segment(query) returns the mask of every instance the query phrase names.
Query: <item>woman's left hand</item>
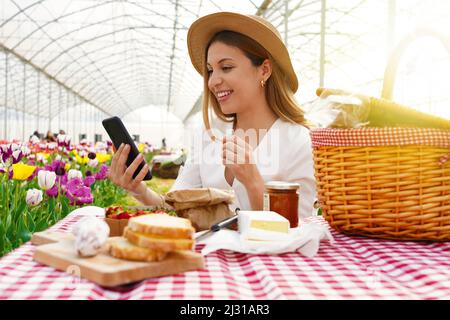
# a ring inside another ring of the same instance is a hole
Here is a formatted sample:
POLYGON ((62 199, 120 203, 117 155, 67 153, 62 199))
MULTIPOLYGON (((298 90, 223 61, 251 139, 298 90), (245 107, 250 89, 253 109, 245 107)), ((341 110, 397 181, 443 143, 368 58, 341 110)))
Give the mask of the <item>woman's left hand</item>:
POLYGON ((223 145, 222 154, 223 163, 233 174, 245 187, 255 182, 262 180, 261 176, 253 158, 253 149, 251 145, 236 135, 225 136, 222 141, 223 145))

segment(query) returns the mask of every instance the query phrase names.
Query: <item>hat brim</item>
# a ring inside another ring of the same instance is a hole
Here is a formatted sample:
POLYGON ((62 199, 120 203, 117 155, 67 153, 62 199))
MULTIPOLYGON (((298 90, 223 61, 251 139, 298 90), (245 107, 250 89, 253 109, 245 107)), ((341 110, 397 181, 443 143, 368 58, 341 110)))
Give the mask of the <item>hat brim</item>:
POLYGON ((188 50, 194 68, 203 76, 203 60, 206 47, 212 37, 219 32, 225 30, 237 32, 245 35, 256 41, 270 53, 277 64, 280 67, 287 78, 288 84, 294 93, 298 90, 298 80, 292 65, 290 57, 286 47, 276 32, 257 19, 253 17, 230 12, 221 12, 208 15, 198 19, 191 26, 188 32, 187 38, 188 50))

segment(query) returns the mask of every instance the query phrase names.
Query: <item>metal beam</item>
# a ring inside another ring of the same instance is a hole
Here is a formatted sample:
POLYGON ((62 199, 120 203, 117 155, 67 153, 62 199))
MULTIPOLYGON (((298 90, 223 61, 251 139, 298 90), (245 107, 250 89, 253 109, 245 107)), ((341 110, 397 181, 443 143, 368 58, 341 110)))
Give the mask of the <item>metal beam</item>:
POLYGON ((324 86, 325 68, 325 46, 326 24, 326 0, 321 0, 321 22, 320 43, 320 75, 319 86, 322 87, 324 86))
POLYGON ((74 91, 74 90, 63 83, 49 74, 43 69, 39 67, 18 53, 5 46, 4 44, 0 43, 0 50, 4 51, 6 53, 10 53, 22 62, 30 66, 38 72, 38 74, 42 74, 48 78, 49 79, 55 82, 80 99, 100 110, 105 113, 105 114, 110 115, 110 113, 91 101, 87 98, 74 91))
POLYGON ((168 94, 167 103, 167 111, 170 111, 171 99, 172 85, 173 77, 172 79, 173 70, 175 55, 176 43, 176 39, 177 29, 176 29, 178 21, 178 4, 179 6, 178 0, 176 0, 175 3, 175 17, 173 27, 172 51, 172 53, 170 57, 171 62, 170 60, 169 81, 168 94))

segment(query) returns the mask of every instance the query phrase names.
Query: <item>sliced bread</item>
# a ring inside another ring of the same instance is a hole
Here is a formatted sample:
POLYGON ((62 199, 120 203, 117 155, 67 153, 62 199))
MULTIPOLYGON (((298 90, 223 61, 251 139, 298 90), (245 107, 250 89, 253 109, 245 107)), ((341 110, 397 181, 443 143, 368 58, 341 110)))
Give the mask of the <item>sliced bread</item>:
POLYGON ((124 236, 128 241, 137 246, 149 249, 170 252, 170 251, 193 250, 194 244, 194 239, 182 239, 166 238, 163 236, 143 233, 134 231, 127 227, 124 230, 124 236))
POLYGON ((192 239, 195 232, 195 230, 192 226, 190 220, 183 218, 175 217, 165 214, 149 214, 131 218, 128 223, 128 226, 131 231, 138 233, 155 235, 162 236, 166 238, 187 239, 192 239))
POLYGON ((150 262, 159 261, 163 260, 166 256, 167 252, 149 249, 136 246, 132 244, 126 239, 122 237, 111 237, 108 241, 108 250, 110 255, 117 258, 122 259, 137 261, 145 261, 150 262))

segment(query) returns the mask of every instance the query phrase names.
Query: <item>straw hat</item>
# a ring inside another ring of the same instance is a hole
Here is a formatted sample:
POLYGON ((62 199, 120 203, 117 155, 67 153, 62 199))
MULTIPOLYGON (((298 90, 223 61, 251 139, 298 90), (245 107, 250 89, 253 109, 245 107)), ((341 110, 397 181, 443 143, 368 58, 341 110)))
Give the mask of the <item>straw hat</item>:
POLYGON ((193 23, 189 29, 187 38, 189 54, 193 65, 200 74, 203 74, 203 65, 204 53, 209 40, 217 33, 225 30, 237 32, 247 36, 257 42, 271 54, 277 64, 287 76, 289 85, 294 93, 297 91, 298 85, 297 77, 294 71, 288 51, 283 42, 279 33, 274 26, 264 19, 260 17, 251 15, 245 15, 229 12, 221 12, 208 15, 200 18, 193 23))

